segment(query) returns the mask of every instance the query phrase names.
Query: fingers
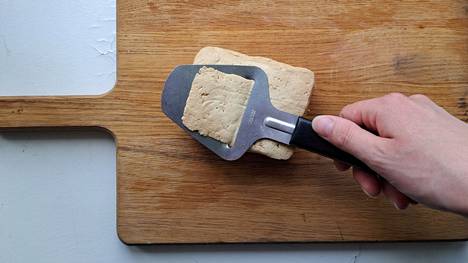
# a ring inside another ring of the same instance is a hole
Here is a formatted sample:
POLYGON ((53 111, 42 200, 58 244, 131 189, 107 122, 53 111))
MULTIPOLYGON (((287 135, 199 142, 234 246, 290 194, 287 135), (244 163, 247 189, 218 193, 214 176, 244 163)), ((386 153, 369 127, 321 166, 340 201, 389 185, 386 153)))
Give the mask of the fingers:
POLYGON ((365 162, 373 159, 377 153, 382 151, 386 144, 387 139, 379 137, 363 129, 353 122, 349 120, 334 116, 325 115, 314 118, 312 124, 313 128, 319 135, 333 144, 340 149, 353 155, 365 162))
POLYGON ((400 209, 398 210, 403 210, 407 208, 411 202, 411 199, 407 197, 407 196, 403 194, 390 184, 386 181, 383 185, 383 192, 386 197, 394 204, 395 208, 400 209))
POLYGON ((382 106, 382 103, 380 102, 381 98, 365 100, 353 103, 346 106, 342 109, 339 115, 344 118, 352 121, 360 126, 364 126, 368 129, 374 131, 378 131, 377 117, 382 106))
POLYGON ((381 190, 381 185, 379 181, 375 175, 370 174, 365 171, 361 169, 353 167, 353 176, 356 181, 361 187, 361 188, 365 194, 372 198, 376 197, 380 194, 381 190))
MULTIPOLYGON (((312 123, 313 129, 323 138, 342 150, 349 153, 364 162, 376 172, 381 172, 386 170, 387 165, 392 163, 387 162, 395 151, 395 138, 403 134, 401 127, 410 122, 412 115, 408 116, 408 112, 421 111, 429 107, 438 110, 442 109, 424 95, 414 95, 409 97, 398 93, 393 93, 382 97, 356 102, 343 108, 339 117, 326 115, 316 117, 312 123), (377 132, 378 136, 371 132, 377 132)), ((367 195, 371 197, 377 197, 381 191, 392 204, 398 209, 405 209, 411 204, 416 203, 398 190, 385 180, 363 170, 353 167, 353 177, 367 195)), ((349 170, 350 166, 335 160, 335 166, 341 171, 349 170)))
POLYGON ((386 198, 399 210, 403 210, 409 207, 410 204, 416 205, 417 203, 399 191, 394 187, 386 181, 384 179, 380 180, 374 175, 369 173, 364 170, 354 167, 353 170, 353 176, 356 181, 360 186, 363 192, 368 196, 372 198, 376 198, 382 191, 386 198))

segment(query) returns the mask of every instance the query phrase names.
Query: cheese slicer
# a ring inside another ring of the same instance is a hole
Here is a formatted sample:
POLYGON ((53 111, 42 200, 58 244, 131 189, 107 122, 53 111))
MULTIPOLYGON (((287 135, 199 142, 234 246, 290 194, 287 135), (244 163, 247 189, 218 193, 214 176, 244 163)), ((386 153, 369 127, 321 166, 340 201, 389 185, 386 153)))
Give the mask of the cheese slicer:
POLYGON ((166 81, 162 96, 162 110, 167 116, 196 140, 222 158, 229 161, 236 160, 243 156, 255 142, 261 139, 268 139, 288 145, 292 145, 363 169, 370 170, 364 163, 355 157, 339 149, 318 135, 312 128, 311 121, 301 117, 279 110, 273 106, 270 100, 268 78, 265 72, 260 68, 253 66, 209 65, 181 65, 174 69, 166 81), (192 131, 185 127, 182 120, 186 103, 191 89, 192 83, 196 75, 202 67, 213 68, 227 74, 234 74, 255 81, 234 142, 230 145, 200 134, 196 131, 192 131))

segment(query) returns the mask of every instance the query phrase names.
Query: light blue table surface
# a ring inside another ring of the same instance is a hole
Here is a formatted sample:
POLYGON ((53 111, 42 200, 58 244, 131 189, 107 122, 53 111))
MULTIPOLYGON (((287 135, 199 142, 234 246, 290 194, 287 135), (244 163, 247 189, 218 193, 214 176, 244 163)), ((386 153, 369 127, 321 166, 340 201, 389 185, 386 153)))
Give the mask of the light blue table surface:
MULTIPOLYGON (((115 147, 113 139, 107 134, 95 131, 77 132, 28 132, 0 133, 0 262, 246 262, 468 262, 468 246, 466 242, 398 243, 295 244, 163 246, 128 247, 121 243, 116 234, 116 204, 115 147)), ((98 94, 110 89, 115 81, 115 0, 81 0, 77 1, 67 0, 33 1, 27 0, 0 0, 0 95, 39 95, 98 94)))

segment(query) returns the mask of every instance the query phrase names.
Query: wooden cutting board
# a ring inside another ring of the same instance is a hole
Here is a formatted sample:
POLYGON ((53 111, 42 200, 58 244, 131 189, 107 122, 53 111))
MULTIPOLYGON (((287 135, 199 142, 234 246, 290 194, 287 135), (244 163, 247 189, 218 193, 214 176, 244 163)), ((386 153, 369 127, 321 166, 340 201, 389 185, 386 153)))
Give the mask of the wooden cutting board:
POLYGON ((382 198, 369 200, 361 191, 350 174, 336 172, 330 160, 301 150, 289 161, 277 161, 250 154, 236 162, 224 162, 202 147, 162 114, 160 104, 160 97, 165 78, 176 65, 190 63, 199 49, 205 46, 220 46, 252 55, 266 56, 292 65, 309 68, 316 73, 316 84, 308 111, 308 118, 318 114, 337 114, 344 105, 359 100, 383 95, 390 92, 425 93, 461 120, 467 121, 468 67, 468 1, 323 1, 241 1, 168 1, 118 0, 118 81, 114 90, 101 96, 73 97, 0 97, 0 128, 37 127, 100 127, 113 134, 117 147, 117 212, 118 236, 127 244, 175 243, 254 242, 353 241, 452 240, 468 238, 468 220, 456 215, 431 210, 420 205, 400 212, 382 198))

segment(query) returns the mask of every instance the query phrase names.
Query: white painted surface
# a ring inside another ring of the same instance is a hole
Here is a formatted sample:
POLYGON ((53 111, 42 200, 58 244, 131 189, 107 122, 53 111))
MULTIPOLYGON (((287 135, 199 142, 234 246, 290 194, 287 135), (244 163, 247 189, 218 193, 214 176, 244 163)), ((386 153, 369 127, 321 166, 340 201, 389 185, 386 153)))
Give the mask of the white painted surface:
POLYGON ((21 92, 30 95, 67 95, 100 94, 109 90, 114 86, 116 77, 116 45, 115 41, 116 17, 115 0, 50 0, 44 1, 22 0, 0 0, 0 82, 2 86, 0 90, 0 95, 15 95, 21 92))
MULTIPOLYGON (((91 131, 87 132, 43 132, 39 133, 23 132, 0 134, 0 262, 169 262, 394 262, 468 262, 468 246, 466 242, 426 243, 348 244, 215 245, 201 246, 161 246, 127 247, 119 241, 115 232, 115 193, 115 146, 111 137, 101 132, 91 131)), ((99 94, 111 88, 114 80, 104 78, 97 73, 115 71, 115 64, 109 56, 113 54, 100 56, 86 49, 100 39, 113 38, 115 28, 107 24, 115 15, 114 2, 105 0, 96 1, 88 0, 35 1, 19 0, 0 0, 0 33, 8 32, 6 49, 0 45, 0 95, 99 94), (66 34, 58 36, 68 45, 60 45, 36 32, 59 28, 66 30, 66 34), (81 29, 90 25, 103 26, 98 32, 81 29), (43 58, 38 50, 55 50, 43 58), (5 29, 5 25, 13 26, 14 23, 18 30, 5 29), (81 43, 74 43, 78 34, 81 43), (87 54, 81 58, 74 53, 87 54), (63 63, 72 59, 73 65, 63 63), (66 27, 60 23, 71 23, 66 27), (6 50, 11 53, 6 58, 6 50), (26 38, 29 44, 23 44, 26 38)), ((116 50, 103 44, 102 50, 116 50)))

